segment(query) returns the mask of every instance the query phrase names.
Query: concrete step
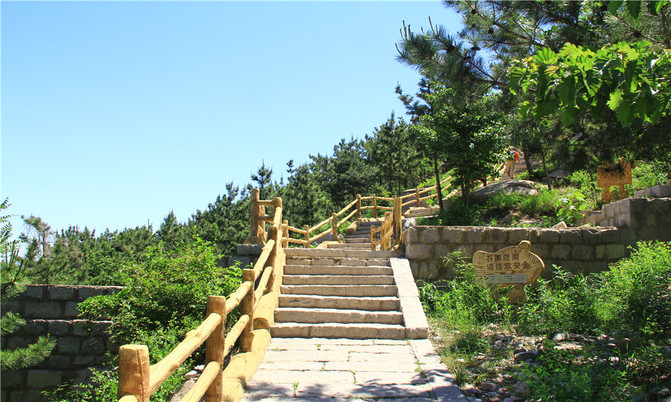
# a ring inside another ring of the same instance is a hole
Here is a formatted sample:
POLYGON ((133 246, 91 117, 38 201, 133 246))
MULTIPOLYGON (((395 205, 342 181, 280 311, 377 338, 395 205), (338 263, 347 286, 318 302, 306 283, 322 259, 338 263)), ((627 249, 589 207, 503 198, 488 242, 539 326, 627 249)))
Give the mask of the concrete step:
POLYGON ((399 251, 382 251, 360 250, 333 249, 323 248, 315 248, 311 249, 301 248, 284 248, 287 258, 290 258, 295 256, 318 257, 347 258, 395 258, 402 257, 403 253, 399 251))
POLYGON ((353 297, 357 296, 366 297, 389 296, 397 296, 398 292, 396 285, 281 285, 281 294, 323 295, 324 296, 342 296, 353 297))
POLYGON ((329 243, 326 248, 333 249, 370 249, 370 243, 366 244, 367 243, 349 243, 345 242, 347 243, 329 243))
POLYGON ((398 311, 400 307, 400 300, 396 297, 351 297, 307 295, 288 295, 284 294, 279 296, 279 307, 286 307, 324 308, 339 309, 357 309, 381 311, 398 311))
POLYGON ((284 275, 344 275, 348 276, 353 275, 393 275, 392 267, 386 266, 341 266, 297 265, 286 265, 284 269, 284 275))
POLYGON ((324 338, 374 339, 407 339, 411 333, 404 326, 397 324, 363 324, 325 323, 321 324, 307 323, 275 323, 271 329, 271 333, 272 337, 286 338, 292 337, 301 338, 309 338, 313 337, 324 338))
POLYGON ((282 284, 287 285, 394 285, 394 280, 393 276, 381 275, 288 275, 284 274, 282 284))
POLYGON ((297 307, 297 308, 282 307, 275 310, 275 323, 286 323, 290 322, 297 323, 368 323, 391 324, 402 324, 403 320, 402 313, 394 311, 384 311, 380 312, 352 309, 306 308, 297 307))

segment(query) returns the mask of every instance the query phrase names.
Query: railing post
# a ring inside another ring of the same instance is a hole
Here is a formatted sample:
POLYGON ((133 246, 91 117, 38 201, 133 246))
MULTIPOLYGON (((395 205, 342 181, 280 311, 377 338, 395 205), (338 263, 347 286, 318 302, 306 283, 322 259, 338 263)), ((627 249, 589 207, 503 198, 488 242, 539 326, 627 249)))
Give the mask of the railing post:
POLYGON ((222 374, 223 370, 224 358, 226 318, 226 297, 222 296, 213 296, 208 296, 207 313, 207 317, 211 313, 215 313, 220 315, 221 319, 220 323, 208 338, 206 342, 206 364, 212 361, 216 361, 219 365, 219 373, 206 392, 205 397, 205 402, 220 402, 223 398, 223 379, 222 374))
POLYGON ((148 347, 145 345, 136 345, 130 344, 121 346, 119 350, 119 378, 118 391, 117 395, 119 399, 126 395, 133 395, 141 402, 148 402, 150 395, 149 386, 150 388, 150 371, 148 347))
POLYGON ((415 197, 416 201, 416 207, 419 207, 420 203, 420 200, 419 187, 416 187, 415 197))
POLYGON ((244 244, 263 244, 259 231, 260 231, 260 227, 258 218, 260 213, 260 208, 258 204, 259 200, 259 189, 255 188, 251 189, 250 204, 250 233, 249 237, 245 240, 244 244))
POLYGON ((308 225, 304 225, 305 235, 305 239, 306 243, 305 244, 305 248, 307 248, 309 247, 310 239, 310 235, 309 237, 310 232, 309 227, 308 225))
POLYGON ((335 213, 333 213, 332 216, 332 233, 333 239, 334 241, 338 241, 339 236, 338 235, 338 222, 337 217, 335 213))
POLYGON ((377 205, 376 198, 375 194, 372 195, 373 211, 373 217, 376 218, 377 218, 377 205))
POLYGON ((395 196, 393 203, 393 226, 394 240, 396 244, 401 244, 402 222, 402 201, 399 196, 395 196))
POLYGON ((289 241, 289 239, 288 220, 283 220, 283 226, 282 224, 283 230, 282 243, 282 247, 288 247, 289 241))
POLYGON ((254 269, 243 269, 243 282, 251 281, 252 284, 248 293, 243 299, 241 303, 241 315, 249 315, 249 320, 241 335, 240 340, 241 352, 247 352, 251 350, 252 343, 253 339, 254 321, 255 290, 256 275, 254 269))
POLYGON ((357 210, 356 214, 356 218, 357 220, 361 219, 361 196, 362 195, 358 194, 356 196, 357 203, 356 201, 356 210, 357 210))

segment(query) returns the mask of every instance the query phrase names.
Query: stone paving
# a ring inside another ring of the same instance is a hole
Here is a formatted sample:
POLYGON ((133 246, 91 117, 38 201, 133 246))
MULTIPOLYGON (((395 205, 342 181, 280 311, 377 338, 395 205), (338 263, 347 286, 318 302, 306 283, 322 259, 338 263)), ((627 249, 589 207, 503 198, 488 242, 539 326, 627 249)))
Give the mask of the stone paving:
POLYGON ((248 387, 243 401, 316 401, 321 400, 344 401, 440 401, 466 400, 436 353, 428 339, 402 340, 378 339, 272 338, 263 361, 248 387))

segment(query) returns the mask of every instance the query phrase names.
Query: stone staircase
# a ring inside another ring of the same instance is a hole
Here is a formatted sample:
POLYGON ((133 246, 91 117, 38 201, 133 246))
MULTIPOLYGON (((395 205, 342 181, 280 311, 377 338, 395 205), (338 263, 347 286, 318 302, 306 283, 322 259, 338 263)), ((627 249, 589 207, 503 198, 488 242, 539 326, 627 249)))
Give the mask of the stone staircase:
POLYGON ((388 339, 427 338, 428 326, 419 302, 417 290, 407 260, 398 258, 403 254, 397 251, 370 251, 370 223, 362 222, 355 233, 347 236, 344 243, 329 243, 327 247, 310 249, 294 248, 285 249, 287 259, 278 307, 275 313, 275 323, 271 329, 272 337, 329 338, 345 338, 360 339, 383 338, 388 339))

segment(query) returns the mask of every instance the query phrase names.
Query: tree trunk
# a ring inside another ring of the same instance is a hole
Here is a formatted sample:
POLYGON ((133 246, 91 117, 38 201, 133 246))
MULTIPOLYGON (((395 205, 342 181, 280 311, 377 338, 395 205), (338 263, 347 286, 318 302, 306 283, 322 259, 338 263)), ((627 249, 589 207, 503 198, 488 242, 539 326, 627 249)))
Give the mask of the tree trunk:
POLYGON ((471 185, 471 181, 469 180, 467 180, 465 184, 465 192, 466 206, 469 207, 470 207, 470 199, 471 185))
POLYGON ((433 156, 434 168, 434 172, 436 180, 437 199, 438 201, 439 209, 442 213, 444 211, 442 194, 440 180, 440 176, 437 159, 437 153, 434 153, 433 156))

